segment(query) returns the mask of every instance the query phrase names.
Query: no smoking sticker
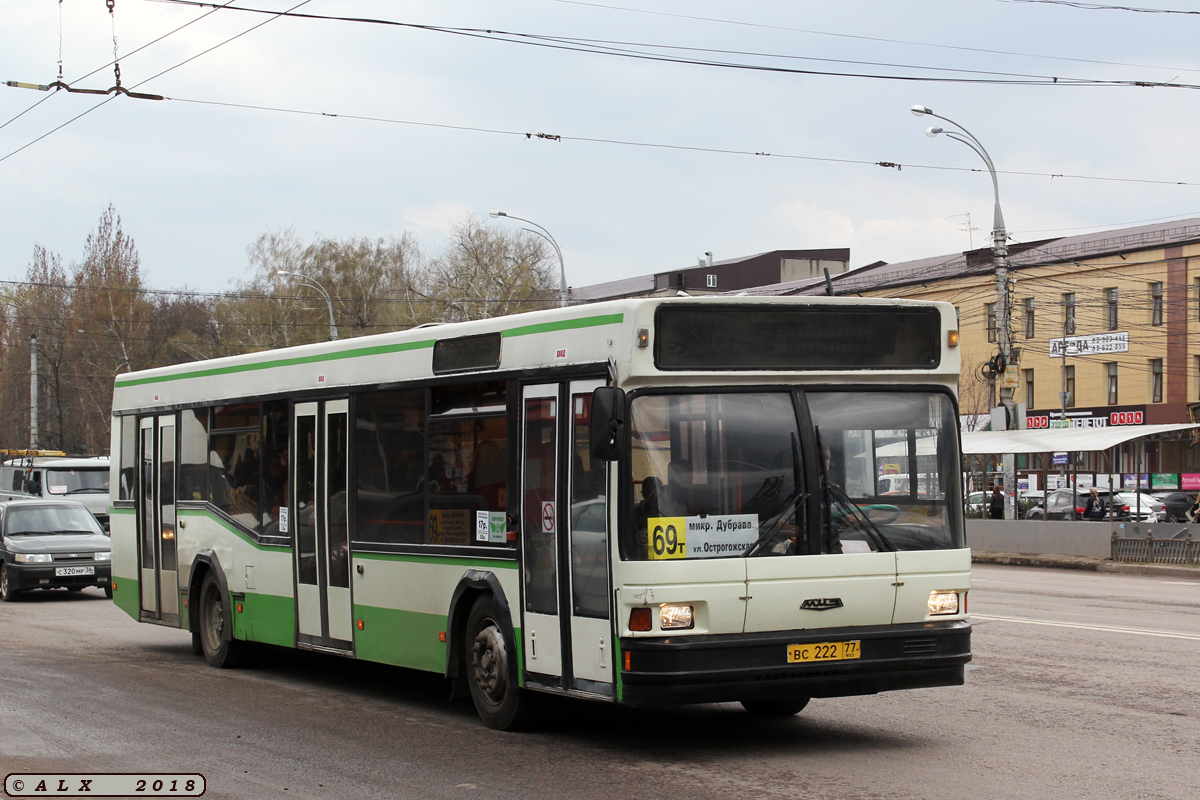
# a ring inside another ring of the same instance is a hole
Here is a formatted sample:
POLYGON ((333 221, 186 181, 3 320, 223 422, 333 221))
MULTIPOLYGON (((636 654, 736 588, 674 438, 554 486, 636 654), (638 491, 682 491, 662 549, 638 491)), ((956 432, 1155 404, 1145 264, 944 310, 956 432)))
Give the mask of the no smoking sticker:
POLYGON ((549 534, 554 533, 556 528, 555 523, 555 503, 551 501, 549 502, 543 502, 541 508, 541 523, 543 532, 549 534))

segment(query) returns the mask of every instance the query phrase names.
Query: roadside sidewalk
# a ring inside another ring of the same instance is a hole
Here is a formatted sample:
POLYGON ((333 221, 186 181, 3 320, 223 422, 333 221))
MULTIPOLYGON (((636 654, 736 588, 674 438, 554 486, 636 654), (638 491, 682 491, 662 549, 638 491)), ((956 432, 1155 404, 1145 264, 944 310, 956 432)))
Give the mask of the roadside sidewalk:
POLYGON ((972 552, 972 562, 980 563, 1084 570, 1111 573, 1146 575, 1162 577, 1190 578, 1200 582, 1200 566, 1127 563, 1098 558, 1047 554, 1031 554, 988 552, 972 552))

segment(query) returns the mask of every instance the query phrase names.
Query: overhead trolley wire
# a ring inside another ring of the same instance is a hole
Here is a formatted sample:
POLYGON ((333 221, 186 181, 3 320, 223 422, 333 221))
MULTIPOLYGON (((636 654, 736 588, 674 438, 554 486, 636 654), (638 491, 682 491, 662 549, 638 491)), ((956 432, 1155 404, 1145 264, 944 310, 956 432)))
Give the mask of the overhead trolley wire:
MULTIPOLYGON (((1166 87, 1173 88, 1200 89, 1200 84, 1185 84, 1173 82, 1095 79, 1054 76, 1011 76, 1007 74, 956 69, 947 71, 1002 75, 998 78, 932 76, 928 75, 894 75, 859 72, 839 72, 770 65, 680 57, 630 49, 637 47, 689 50, 699 52, 730 52, 726 51, 704 51, 699 48, 679 48, 665 45, 585 39, 561 36, 553 36, 495 29, 442 26, 375 18, 286 12, 226 5, 222 10, 287 16, 304 19, 390 26, 560 50, 598 54, 633 59, 740 70, 828 77, 845 77, 893 81, 998 85, 1166 87)), ((757 54, 774 58, 803 58, 810 60, 858 64, 866 66, 901 66, 906 69, 941 71, 946 69, 908 65, 883 65, 870 62, 846 61, 805 57, 757 54)), ((208 7, 214 4, 201 0, 155 0, 169 4, 208 7)))
POLYGON ((600 9, 714 23, 727 25, 807 34, 811 35, 863 41, 875 43, 950 50, 963 52, 1024 58, 1031 58, 1107 66, 1116 66, 1166 70, 1177 72, 1200 72, 1196 67, 1175 67, 1079 58, 1057 55, 1029 53, 896 39, 792 27, 779 25, 693 15, 573 0, 550 0, 558 3, 600 9))
MULTIPOLYGON (((283 12, 278 12, 276 16, 251 27, 193 56, 134 85, 134 89, 237 39, 277 19, 283 12)), ((2 162, 44 139, 61 129, 112 101, 120 93, 113 93, 110 97, 0 158, 2 162)), ((183 29, 209 15, 229 6, 235 0, 229 0, 224 5, 217 5, 210 11, 132 51, 127 56, 140 51, 183 29)), ((48 96, 0 126, 2 128, 46 100, 48 96)), ((95 70, 79 79, 80 80, 95 74, 108 66, 116 66, 116 60, 95 70)), ((294 10, 307 4, 312 0, 303 0, 288 10, 294 10)), ((8 82, 10 86, 17 82, 8 82)), ((127 90, 121 93, 129 94, 127 90)))

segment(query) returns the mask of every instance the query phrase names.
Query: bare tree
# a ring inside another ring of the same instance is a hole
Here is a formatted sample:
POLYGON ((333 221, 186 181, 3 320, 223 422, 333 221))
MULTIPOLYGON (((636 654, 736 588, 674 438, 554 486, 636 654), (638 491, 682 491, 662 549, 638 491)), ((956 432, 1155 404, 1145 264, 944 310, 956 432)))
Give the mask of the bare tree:
POLYGON ((428 263, 425 290, 432 302, 432 312, 437 322, 494 317, 551 306, 557 286, 557 276, 548 258, 548 248, 543 240, 527 232, 516 232, 487 224, 473 216, 453 227, 450 247, 428 263))

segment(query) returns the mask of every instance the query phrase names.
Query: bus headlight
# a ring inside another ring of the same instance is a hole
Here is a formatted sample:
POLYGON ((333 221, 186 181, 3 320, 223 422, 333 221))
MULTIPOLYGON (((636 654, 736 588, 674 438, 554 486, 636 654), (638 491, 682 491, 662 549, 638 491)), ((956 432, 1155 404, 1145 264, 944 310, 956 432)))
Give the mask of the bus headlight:
POLYGON ((14 561, 18 563, 48 563, 52 561, 52 555, 47 553, 36 554, 14 553, 13 556, 14 561))
POLYGON ((671 605, 665 604, 660 607, 660 626, 661 630, 684 629, 690 629, 694 627, 694 608, 690 605, 671 605))
POLYGON ((939 591, 932 591, 929 597, 928 604, 928 613, 931 616, 944 615, 957 615, 959 612, 959 596, 957 592, 939 591))

